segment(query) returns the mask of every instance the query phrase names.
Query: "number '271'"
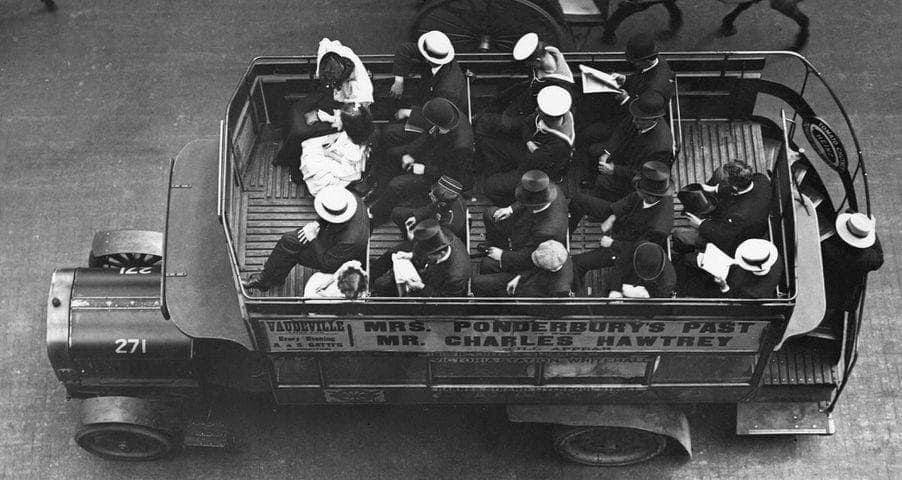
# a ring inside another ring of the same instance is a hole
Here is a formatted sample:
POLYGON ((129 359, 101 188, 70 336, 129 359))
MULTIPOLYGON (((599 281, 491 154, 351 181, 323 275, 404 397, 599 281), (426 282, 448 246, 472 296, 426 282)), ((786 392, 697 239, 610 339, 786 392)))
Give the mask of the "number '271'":
POLYGON ((115 340, 116 347, 114 352, 118 354, 127 354, 146 353, 146 339, 127 339, 121 338, 115 340))

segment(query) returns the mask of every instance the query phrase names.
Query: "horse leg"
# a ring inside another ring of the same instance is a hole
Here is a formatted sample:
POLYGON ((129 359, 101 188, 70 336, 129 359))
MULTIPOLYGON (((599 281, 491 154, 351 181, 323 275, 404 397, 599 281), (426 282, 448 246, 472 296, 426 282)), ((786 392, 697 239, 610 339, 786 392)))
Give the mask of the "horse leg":
POLYGON ((632 0, 625 0, 618 4, 617 8, 607 20, 604 25, 603 35, 601 39, 602 43, 609 44, 614 44, 616 41, 616 30, 622 22, 632 15, 643 11, 660 2, 659 1, 649 2, 639 2, 632 0))
POLYGON ((749 8, 753 5, 761 1, 762 0, 752 0, 740 4, 722 19, 722 23, 719 31, 721 35, 725 37, 735 35, 737 32, 734 22, 741 13, 749 8))
POLYGON ((798 7, 799 0, 770 0, 771 8, 782 13, 796 22, 800 29, 796 36, 794 43, 789 48, 796 51, 800 51, 807 43, 809 36, 809 19, 798 7))

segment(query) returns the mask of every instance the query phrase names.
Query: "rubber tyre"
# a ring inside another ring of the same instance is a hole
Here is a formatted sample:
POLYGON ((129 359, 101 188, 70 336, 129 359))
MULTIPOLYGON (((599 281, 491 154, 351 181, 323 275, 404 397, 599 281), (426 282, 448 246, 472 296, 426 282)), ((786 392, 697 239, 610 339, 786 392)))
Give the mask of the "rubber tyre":
POLYGON ((109 460, 126 461, 150 461, 165 457, 173 452, 176 446, 175 439, 163 432, 153 428, 135 424, 125 423, 101 423, 82 426, 75 434, 75 440, 78 445, 90 453, 109 460))
POLYGON ((557 426, 553 433, 554 449, 565 459, 581 464, 593 466, 621 466, 639 463, 650 459, 662 453, 668 444, 666 437, 649 431, 623 427, 591 426, 557 426))

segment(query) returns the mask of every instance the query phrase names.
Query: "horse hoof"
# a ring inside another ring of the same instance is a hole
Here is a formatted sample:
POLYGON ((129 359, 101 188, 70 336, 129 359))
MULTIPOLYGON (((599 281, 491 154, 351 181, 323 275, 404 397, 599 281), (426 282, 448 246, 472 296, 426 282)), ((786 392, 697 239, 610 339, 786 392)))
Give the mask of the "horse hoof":
POLYGON ((732 25, 724 25, 726 24, 722 25, 721 26, 719 30, 719 34, 724 37, 729 37, 734 35, 738 32, 737 31, 736 27, 732 25))

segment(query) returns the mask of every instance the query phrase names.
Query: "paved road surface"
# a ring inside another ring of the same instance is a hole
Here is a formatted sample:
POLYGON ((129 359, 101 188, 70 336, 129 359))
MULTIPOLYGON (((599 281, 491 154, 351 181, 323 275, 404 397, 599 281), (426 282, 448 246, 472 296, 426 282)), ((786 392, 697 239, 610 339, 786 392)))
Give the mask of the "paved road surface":
MULTIPOLYGON (((501 409, 468 407, 280 408, 243 399, 221 399, 212 414, 244 433, 245 447, 237 453, 193 452, 149 465, 105 462, 82 452, 73 442, 75 403, 68 403, 45 358, 42 310, 52 268, 83 265, 94 230, 130 227, 162 229, 166 161, 191 139, 215 135, 227 100, 250 59, 256 55, 312 53, 321 36, 338 37, 362 53, 389 52, 412 15, 413 0, 197 1, 61 1, 58 13, 43 13, 37 0, 5 0, 0 3, 0 232, 0 270, 6 280, 0 299, 0 477, 7 478, 463 478, 688 478, 902 478, 900 372, 902 361, 899 251, 902 240, 899 185, 902 172, 898 159, 902 67, 899 38, 902 5, 896 0, 811 0, 801 6, 812 18, 812 40, 807 55, 832 81, 859 129, 869 164, 886 265, 872 280, 860 365, 837 414, 837 435, 825 438, 741 438, 733 435, 733 411, 722 406, 699 406, 690 412, 695 458, 666 457, 631 469, 600 470, 563 463, 551 454, 541 427, 507 424, 501 409)), ((686 3, 686 25, 681 36, 664 45, 669 49, 777 49, 790 41, 795 25, 762 6, 753 7, 739 23, 740 34, 724 41, 710 34, 728 8, 712 0, 686 3)), ((622 33, 646 24, 664 27, 660 11, 647 13, 624 24, 622 33)))

